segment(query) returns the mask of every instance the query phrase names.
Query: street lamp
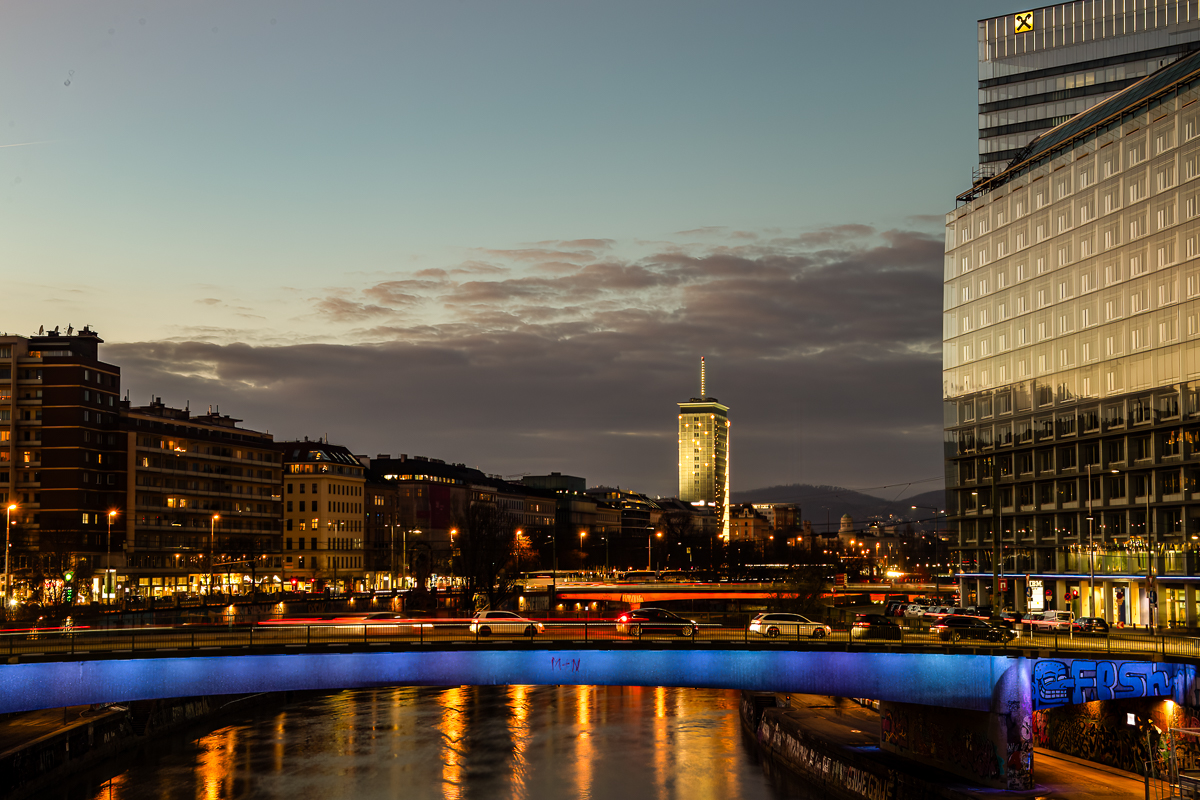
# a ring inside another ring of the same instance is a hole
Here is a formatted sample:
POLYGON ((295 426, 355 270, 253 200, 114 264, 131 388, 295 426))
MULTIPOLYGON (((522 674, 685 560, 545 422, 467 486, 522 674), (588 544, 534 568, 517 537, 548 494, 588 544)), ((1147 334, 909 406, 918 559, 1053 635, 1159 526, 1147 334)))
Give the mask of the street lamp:
POLYGON ((648 535, 648 570, 653 571, 652 558, 652 543, 655 536, 661 538, 663 534, 660 532, 655 532, 652 527, 648 527, 647 530, 653 532, 648 535))
POLYGON ((5 552, 4 583, 4 613, 6 619, 9 612, 10 585, 10 545, 11 513, 19 507, 14 503, 8 505, 6 509, 6 529, 5 552))
POLYGON ((585 556, 584 545, 584 538, 587 534, 586 530, 581 530, 579 534, 580 541, 581 555, 581 559, 580 566, 582 571, 584 565, 585 556))
POLYGON ((1087 518, 1089 530, 1089 588, 1088 617, 1095 617, 1095 588, 1094 559, 1094 525, 1092 479, 1092 466, 1089 462, 1087 466, 1088 486, 1088 514, 1087 518))
POLYGON ((215 576, 215 524, 220 518, 220 514, 213 514, 210 520, 210 573, 208 587, 208 594, 210 598, 213 592, 213 584, 215 576))
POLYGON ((390 538, 389 561, 389 590, 395 595, 396 588, 395 583, 396 577, 395 572, 394 557, 395 553, 394 550, 394 522, 389 523, 390 538))
POLYGON ((108 601, 111 605, 115 592, 115 581, 111 581, 111 531, 114 518, 118 512, 114 509, 108 512, 107 519, 107 535, 106 552, 105 575, 105 592, 108 596, 108 601))

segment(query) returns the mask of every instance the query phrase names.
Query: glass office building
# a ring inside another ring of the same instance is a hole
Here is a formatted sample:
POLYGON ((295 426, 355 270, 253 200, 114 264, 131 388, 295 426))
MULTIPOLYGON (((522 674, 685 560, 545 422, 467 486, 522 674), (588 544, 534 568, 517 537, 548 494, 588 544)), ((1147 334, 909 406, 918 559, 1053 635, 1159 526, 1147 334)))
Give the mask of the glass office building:
POLYGON ((997 174, 1039 135, 1103 101, 1164 66, 1200 48, 1200 0, 1081 0, 979 21, 979 178, 997 174))
POLYGON ((1148 588, 1157 591, 1160 624, 1196 625, 1200 616, 1200 324, 1200 53, 1171 64, 1035 140, 1002 173, 976 184, 947 217, 944 274, 944 383, 948 500, 962 568, 964 601, 1021 609, 1058 608, 1141 625, 1149 620, 1148 588), (998 531, 1002 598, 991 597, 994 537, 998 531))

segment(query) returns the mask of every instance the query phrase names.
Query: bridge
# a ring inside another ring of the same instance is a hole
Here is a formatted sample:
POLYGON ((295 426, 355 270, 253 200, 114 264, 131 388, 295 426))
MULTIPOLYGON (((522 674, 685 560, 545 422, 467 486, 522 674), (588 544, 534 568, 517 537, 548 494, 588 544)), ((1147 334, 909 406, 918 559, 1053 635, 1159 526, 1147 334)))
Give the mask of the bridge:
MULTIPOLYGON (((610 623, 557 625, 529 636, 481 637, 463 627, 418 622, 404 625, 339 624, 96 630, 0 636, 0 657, 9 652, 8 663, 0 664, 0 713, 80 705, 206 695, 416 685, 565 684, 700 687, 879 699, 885 719, 906 719, 910 727, 953 727, 993 748, 1003 763, 992 784, 1009 788, 1032 786, 1031 716, 1034 709, 1099 700, 1162 697, 1190 707, 1199 705, 1196 641, 1168 637, 1097 637, 1039 634, 1003 644, 952 645, 918 632, 897 640, 852 640, 842 634, 816 639, 755 639, 741 629, 703 628, 697 636, 620 636, 610 623)), ((885 735, 883 747, 955 772, 957 765, 905 750, 904 741, 885 735)))

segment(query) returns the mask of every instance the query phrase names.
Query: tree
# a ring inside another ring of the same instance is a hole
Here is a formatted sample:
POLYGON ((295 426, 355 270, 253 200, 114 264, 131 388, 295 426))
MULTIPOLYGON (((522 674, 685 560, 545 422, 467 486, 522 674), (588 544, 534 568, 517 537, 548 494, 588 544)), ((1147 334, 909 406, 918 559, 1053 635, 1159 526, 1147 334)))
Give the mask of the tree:
POLYGON ((454 512, 455 526, 458 531, 456 542, 459 555, 459 572, 464 581, 464 596, 471 599, 480 594, 486 596, 488 608, 496 608, 513 594, 515 573, 514 564, 517 525, 514 517, 493 503, 475 502, 465 508, 457 507, 454 512))
POLYGON ((776 610, 800 614, 813 618, 820 618, 824 616, 826 605, 823 601, 828 579, 827 573, 830 567, 820 564, 808 564, 791 567, 783 580, 776 583, 771 597, 776 610))

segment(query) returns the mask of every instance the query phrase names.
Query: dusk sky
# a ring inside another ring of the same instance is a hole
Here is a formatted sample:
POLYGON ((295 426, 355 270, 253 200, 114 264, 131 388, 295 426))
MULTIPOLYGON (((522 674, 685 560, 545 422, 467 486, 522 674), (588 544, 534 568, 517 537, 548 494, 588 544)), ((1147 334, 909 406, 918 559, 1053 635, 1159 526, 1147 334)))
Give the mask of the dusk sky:
POLYGON ((698 394, 698 358, 708 356, 708 392, 730 407, 732 490, 799 482, 862 488, 911 483, 913 494, 941 486, 941 220, 969 181, 976 154, 976 19, 1025 9, 1005 2, 509 2, 454 0, 431 2, 157 2, 9 0, 0 6, 0 260, 9 297, 0 330, 19 334, 89 324, 104 337, 103 358, 121 366, 131 401, 219 409, 279 438, 325 436, 362 454, 425 455, 505 475, 559 471, 656 495, 676 494, 676 403, 698 394))

